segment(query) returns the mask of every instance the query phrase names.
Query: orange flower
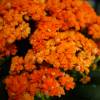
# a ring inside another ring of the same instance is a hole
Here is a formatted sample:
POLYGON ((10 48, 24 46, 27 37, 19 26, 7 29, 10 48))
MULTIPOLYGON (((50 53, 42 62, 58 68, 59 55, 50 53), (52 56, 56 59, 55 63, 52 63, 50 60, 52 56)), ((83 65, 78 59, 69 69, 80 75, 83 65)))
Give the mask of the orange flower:
POLYGON ((95 58, 95 54, 97 54, 98 50, 96 44, 92 41, 83 36, 82 34, 77 32, 71 31, 68 31, 64 32, 55 32, 54 37, 53 34, 51 39, 51 34, 49 35, 48 33, 48 37, 47 39, 47 35, 46 33, 42 33, 43 39, 41 37, 42 44, 38 41, 40 41, 40 36, 38 32, 35 33, 31 38, 31 42, 34 41, 32 44, 33 44, 33 47, 36 51, 36 56, 37 62, 41 64, 44 60, 45 61, 50 64, 51 64, 56 68, 64 68, 62 69, 67 70, 71 69, 70 70, 74 68, 78 71, 80 72, 84 72, 86 68, 90 68, 89 67, 95 58), (93 47, 94 49, 94 50, 92 49, 93 47), (35 38, 36 40, 33 39, 35 38), (89 59, 84 59, 87 58, 89 59))
POLYGON ((74 78, 70 75, 69 71, 73 71, 73 70, 77 71, 81 74, 86 74, 86 77, 80 80, 84 83, 86 83, 91 79, 88 77, 90 70, 90 66, 93 62, 96 56, 100 55, 98 47, 94 40, 96 39, 99 40, 100 38, 100 17, 96 15, 95 11, 91 7, 86 0, 2 0, 0 3, 0 58, 3 58, 7 56, 11 56, 11 62, 9 74, 5 80, 6 88, 9 96, 9 100, 25 100, 27 99, 32 100, 32 95, 33 97, 39 92, 44 95, 53 96, 58 96, 65 95, 65 88, 68 92, 68 90, 73 89, 75 86, 74 78), (20 48, 24 54, 20 55, 20 48), (91 40, 87 37, 85 36, 91 36, 91 40), (21 47, 20 45, 21 42, 21 47))
POLYGON ((75 83, 73 81, 74 79, 68 75, 64 76, 59 79, 61 85, 65 86, 66 90, 69 90, 74 88, 75 87, 75 83))
POLYGON ((8 88, 8 91, 9 97, 13 98, 13 97, 24 93, 28 85, 27 82, 28 82, 27 77, 27 75, 25 74, 20 75, 18 76, 19 75, 12 76, 8 76, 5 81, 6 85, 6 88, 8 88))
POLYGON ((55 80, 51 78, 49 80, 49 78, 45 80, 44 81, 42 85, 42 89, 43 93, 47 95, 54 96, 64 95, 65 94, 63 88, 59 86, 61 85, 55 80))
POLYGON ((88 76, 81 78, 81 80, 80 81, 84 84, 88 84, 86 83, 90 82, 91 78, 88 76))

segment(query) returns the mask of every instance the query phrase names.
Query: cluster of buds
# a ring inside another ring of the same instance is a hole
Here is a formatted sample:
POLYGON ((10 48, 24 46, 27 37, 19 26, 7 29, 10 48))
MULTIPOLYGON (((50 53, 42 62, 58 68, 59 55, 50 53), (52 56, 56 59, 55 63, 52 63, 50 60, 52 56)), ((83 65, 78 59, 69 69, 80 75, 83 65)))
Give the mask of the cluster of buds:
POLYGON ((9 100, 33 100, 35 95, 38 93, 41 93, 46 96, 58 96, 65 95, 67 90, 68 91, 75 88, 76 84, 76 79, 69 73, 74 70, 82 75, 80 81, 84 83, 84 84, 90 81, 89 73, 91 64, 93 63, 96 57, 100 55, 100 49, 95 41, 100 39, 100 16, 96 15, 95 11, 93 9, 86 0, 1 0, 0 3, 0 59, 4 58, 11 55, 11 63, 9 73, 9 75, 5 78, 4 83, 5 83, 7 92, 8 92, 9 100), (24 41, 28 45, 19 45, 24 41), (18 54, 21 49, 22 55, 18 54), (84 73, 85 77, 82 77, 84 73), (27 50, 25 53, 24 49, 27 50))

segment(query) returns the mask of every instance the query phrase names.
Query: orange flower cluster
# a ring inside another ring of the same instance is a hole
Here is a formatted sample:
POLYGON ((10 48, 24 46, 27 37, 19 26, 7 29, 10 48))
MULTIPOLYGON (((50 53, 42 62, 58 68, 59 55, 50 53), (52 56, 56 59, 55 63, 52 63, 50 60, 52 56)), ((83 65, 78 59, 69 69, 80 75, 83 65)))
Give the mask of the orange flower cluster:
POLYGON ((13 74, 19 73, 24 70, 26 71, 30 71, 29 72, 33 70, 33 68, 34 70, 36 66, 35 65, 36 56, 35 58, 34 54, 32 50, 29 50, 24 58, 22 57, 16 56, 12 58, 12 61, 10 69, 10 73, 13 74))
POLYGON ((44 7, 42 5, 44 4, 39 4, 35 3, 31 0, 27 1, 28 0, 19 0, 21 1, 13 0, 3 0, 0 4, 0 40, 1 44, 0 46, 0 50, 2 53, 1 55, 0 53, 0 57, 5 56, 7 56, 6 52, 10 52, 9 55, 12 54, 16 54, 12 52, 13 50, 11 50, 15 48, 13 48, 10 50, 4 49, 8 46, 5 45, 11 45, 17 40, 19 40, 27 38, 30 33, 31 29, 30 28, 29 23, 26 22, 23 17, 25 16, 25 18, 27 21, 30 15, 33 19, 38 20, 39 20, 42 15, 43 15, 43 11, 42 11, 44 7), (27 2, 27 6, 26 4, 27 2), (32 8, 34 9, 31 9, 32 8))
POLYGON ((33 100, 35 95, 38 93, 42 93, 43 95, 52 96, 58 96, 65 95, 65 90, 69 91, 75 87, 75 82, 74 77, 71 76, 69 72, 73 70, 86 75, 86 77, 81 79, 81 82, 86 83, 91 79, 88 76, 90 70, 90 66, 98 55, 100 55, 100 51, 95 41, 100 39, 100 17, 96 15, 95 11, 91 7, 86 0, 2 0, 0 3, 0 58, 4 58, 6 56, 12 56, 11 63, 9 74, 5 80, 6 87, 9 96, 9 100, 33 100), (27 48, 27 45, 20 45, 23 40, 27 40, 28 44, 31 45, 26 52, 22 51, 27 48), (25 55, 19 55, 19 49, 23 49, 21 52, 25 55))
MULTIPOLYGON (((56 68, 61 68, 65 70, 70 70, 74 69, 80 72, 84 72, 84 70, 87 74, 89 72, 89 68, 90 64, 94 61, 95 57, 95 53, 96 54, 98 50, 95 43, 92 41, 86 38, 81 34, 77 32, 72 31, 60 32, 54 32, 54 36, 52 32, 52 38, 51 36, 51 32, 43 32, 43 33, 40 31, 36 31, 33 35, 31 39, 31 43, 33 43, 33 47, 35 51, 36 49, 36 54, 37 62, 41 64, 44 60, 45 61, 50 64, 51 64, 56 68), (41 36, 40 38, 40 34, 42 34, 41 36), (42 38, 43 35, 43 40, 42 38), (48 34, 50 33, 50 35, 48 34)), ((43 30, 44 31, 44 27, 43 30)))
MULTIPOLYGON (((29 67, 31 66, 26 67, 27 62, 25 62, 25 58, 23 61, 22 57, 20 57, 16 56, 18 57, 13 58, 11 67, 10 71, 10 75, 5 79, 6 87, 8 91, 9 97, 10 100, 25 100, 27 99, 22 99, 24 94, 29 94, 27 95, 31 97, 31 99, 28 100, 32 100, 32 98, 32 97, 37 94, 36 93, 40 92, 44 94, 44 95, 55 96, 60 96, 65 94, 64 87, 67 90, 73 89, 75 86, 74 78, 69 75, 68 74, 61 71, 60 69, 56 68, 50 68, 50 66, 46 64, 47 63, 37 66, 39 67, 41 67, 37 69, 34 65, 32 67, 32 64, 30 70, 29 67), (23 73, 20 72, 23 71, 23 73), (28 71, 27 69, 28 67, 28 71)), ((27 59, 31 61, 32 59, 31 60, 28 56, 27 59)))
POLYGON ((89 34, 92 35, 93 38, 96 39, 100 39, 100 16, 98 16, 96 22, 94 23, 90 26, 89 26, 88 30, 89 28, 89 34))

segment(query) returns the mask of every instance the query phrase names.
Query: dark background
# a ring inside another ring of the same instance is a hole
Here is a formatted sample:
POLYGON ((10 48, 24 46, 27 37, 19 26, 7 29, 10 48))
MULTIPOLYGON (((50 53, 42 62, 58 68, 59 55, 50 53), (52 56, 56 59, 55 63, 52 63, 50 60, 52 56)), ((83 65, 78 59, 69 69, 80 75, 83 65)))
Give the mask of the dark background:
POLYGON ((100 0, 88 0, 89 2, 94 8, 98 15, 100 15, 100 0))

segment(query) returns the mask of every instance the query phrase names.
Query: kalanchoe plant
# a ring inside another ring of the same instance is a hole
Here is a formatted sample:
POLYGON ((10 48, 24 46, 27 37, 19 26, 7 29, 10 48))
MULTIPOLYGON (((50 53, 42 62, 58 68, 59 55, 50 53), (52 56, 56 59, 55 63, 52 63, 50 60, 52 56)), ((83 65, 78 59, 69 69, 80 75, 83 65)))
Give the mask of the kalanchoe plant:
MULTIPOLYGON (((48 100, 51 98, 56 96, 61 97, 62 95, 66 95, 69 91, 73 89, 77 86, 77 82, 82 82, 84 85, 90 81, 91 65, 95 67, 93 67, 94 70, 100 55, 100 50, 98 45, 94 42, 100 39, 100 16, 96 15, 95 11, 93 9, 86 0, 2 0, 0 3, 0 59, 4 59, 9 56, 11 60, 3 60, 5 64, 7 62, 10 64, 6 64, 5 68, 9 67, 9 72, 7 76, 3 80, 5 87, 7 91, 9 100, 31 100, 35 99, 48 100)), ((0 66, 4 65, 1 61, 0 66)))

